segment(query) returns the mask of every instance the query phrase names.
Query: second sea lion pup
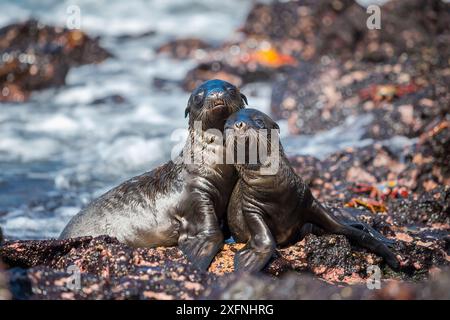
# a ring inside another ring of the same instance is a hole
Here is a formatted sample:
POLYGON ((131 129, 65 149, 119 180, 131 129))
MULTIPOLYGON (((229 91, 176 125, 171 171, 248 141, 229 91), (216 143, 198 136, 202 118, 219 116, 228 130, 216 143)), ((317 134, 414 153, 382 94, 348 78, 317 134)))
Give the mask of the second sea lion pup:
POLYGON ((248 108, 238 111, 230 116, 225 124, 227 149, 227 154, 233 152, 238 154, 239 144, 247 151, 255 151, 255 144, 259 144, 259 148, 267 148, 267 157, 260 154, 256 157, 256 161, 251 162, 252 155, 246 155, 243 163, 236 162, 235 166, 239 175, 239 179, 233 191, 227 213, 229 228, 235 240, 246 244, 235 256, 235 270, 259 271, 266 265, 274 252, 277 245, 281 246, 290 244, 298 240, 303 226, 312 224, 330 233, 345 235, 353 242, 360 246, 368 249, 384 258, 388 265, 396 269, 400 265, 395 255, 381 242, 368 233, 340 222, 322 206, 318 200, 314 198, 307 186, 291 167, 278 138, 278 125, 267 115, 257 110, 248 108), (262 169, 270 167, 274 160, 279 162, 277 170, 265 173, 262 169), (265 129, 268 135, 258 133, 265 129))
POLYGON ((211 261, 223 244, 223 236, 220 224, 224 217, 231 193, 237 179, 237 174, 233 166, 214 160, 224 150, 222 130, 227 117, 242 108, 247 102, 245 96, 232 84, 219 80, 210 80, 199 86, 190 96, 185 114, 189 119, 189 135, 184 149, 177 158, 151 171, 131 179, 112 189, 91 203, 71 220, 62 233, 60 238, 107 235, 115 237, 120 241, 136 247, 172 246, 177 244, 195 266, 203 270, 207 268, 211 261), (213 133, 204 130, 215 129, 217 134, 213 133))

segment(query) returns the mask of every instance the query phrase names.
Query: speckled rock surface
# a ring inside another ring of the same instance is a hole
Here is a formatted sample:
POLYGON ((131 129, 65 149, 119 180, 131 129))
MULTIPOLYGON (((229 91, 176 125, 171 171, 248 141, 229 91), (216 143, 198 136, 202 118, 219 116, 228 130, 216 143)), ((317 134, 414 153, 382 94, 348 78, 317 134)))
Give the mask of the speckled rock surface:
POLYGON ((2 263, 0 259, 0 300, 7 300, 11 299, 12 296, 9 290, 9 286, 8 284, 9 280, 6 272, 5 272, 3 263, 2 263))
POLYGON ((135 249, 129 247, 112 238, 107 237, 89 238, 91 237, 64 240, 24 241, 7 242, 0 250, 0 255, 10 268, 11 287, 14 297, 24 299, 195 299, 214 278, 213 274, 201 273, 190 266, 177 248, 135 249), (79 274, 79 289, 74 288, 77 274, 79 274))

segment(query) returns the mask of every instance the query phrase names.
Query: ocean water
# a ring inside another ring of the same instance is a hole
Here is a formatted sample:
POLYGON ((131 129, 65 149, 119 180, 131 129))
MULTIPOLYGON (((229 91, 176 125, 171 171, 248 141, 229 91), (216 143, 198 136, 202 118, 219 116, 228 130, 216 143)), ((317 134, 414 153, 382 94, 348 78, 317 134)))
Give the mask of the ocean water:
MULTIPOLYGON (((154 88, 152 79, 159 77, 180 81, 187 71, 195 65, 192 61, 177 61, 155 54, 155 47, 174 37, 195 36, 216 43, 235 36, 234 32, 244 21, 253 1, 222 0, 217 11, 218 1, 198 0, 149 0, 124 1, 120 0, 74 1, 44 0, 27 1, 0 1, 0 26, 32 17, 50 24, 65 25, 67 18, 67 7, 75 4, 81 8, 81 28, 91 34, 102 36, 102 44, 116 56, 100 64, 72 69, 68 75, 66 87, 34 93, 30 102, 22 104, 0 104, 0 224, 8 238, 33 239, 57 237, 69 219, 91 200, 131 176, 147 171, 169 160, 173 148, 179 141, 173 140, 173 131, 187 126, 184 111, 189 94, 174 86, 163 90, 154 88), (127 100, 124 104, 106 103, 92 106, 91 101, 118 93, 127 100), (122 40, 119 36, 140 34, 150 30, 157 31, 154 36, 122 40)), ((315 136, 288 136, 285 121, 280 122, 283 141, 287 152, 293 154, 309 154, 321 157, 344 147, 372 143, 359 139, 363 130, 357 125, 371 119, 350 119, 342 126, 315 136)), ((248 97, 250 106, 268 112, 270 100, 270 84, 254 83, 241 88, 248 97)))

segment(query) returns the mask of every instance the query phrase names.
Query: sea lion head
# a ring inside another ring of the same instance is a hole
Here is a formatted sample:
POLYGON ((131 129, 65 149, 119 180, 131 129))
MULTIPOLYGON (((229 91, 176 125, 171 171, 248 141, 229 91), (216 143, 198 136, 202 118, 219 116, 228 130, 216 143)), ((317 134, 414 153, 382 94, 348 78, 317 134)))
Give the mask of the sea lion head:
POLYGON ((235 152, 235 159, 239 159, 239 152, 245 152, 244 157, 246 166, 251 165, 258 165, 265 164, 273 151, 278 155, 277 151, 273 148, 273 144, 277 143, 277 150, 281 151, 281 146, 279 140, 279 127, 277 123, 264 113, 258 110, 250 108, 246 108, 234 113, 227 118, 224 128, 226 135, 226 145, 228 152, 235 152), (265 148, 265 153, 259 149, 265 148), (241 151, 239 151, 239 145, 241 145, 241 151))
POLYGON ((228 116, 239 110, 244 108, 247 103, 247 99, 244 94, 240 93, 239 89, 230 83, 217 79, 213 79, 205 82, 196 88, 192 93, 189 99, 187 107, 185 111, 185 116, 189 116, 189 125, 191 129, 195 121, 201 121, 203 130, 214 128, 223 131, 224 124, 228 116))
POLYGON ((264 129, 269 130, 274 129, 279 130, 278 124, 266 114, 258 110, 251 108, 246 108, 232 114, 227 118, 225 125, 225 129, 230 129, 239 134, 246 134, 247 131, 252 130, 260 130, 264 129))

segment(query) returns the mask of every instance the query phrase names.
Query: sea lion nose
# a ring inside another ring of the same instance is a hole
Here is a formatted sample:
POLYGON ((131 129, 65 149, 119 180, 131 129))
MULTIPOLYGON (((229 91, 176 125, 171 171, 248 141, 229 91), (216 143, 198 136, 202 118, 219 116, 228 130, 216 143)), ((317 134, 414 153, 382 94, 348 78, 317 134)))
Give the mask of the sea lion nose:
POLYGON ((234 126, 235 126, 236 129, 244 129, 246 125, 245 122, 241 121, 237 121, 239 122, 236 122, 234 126))

